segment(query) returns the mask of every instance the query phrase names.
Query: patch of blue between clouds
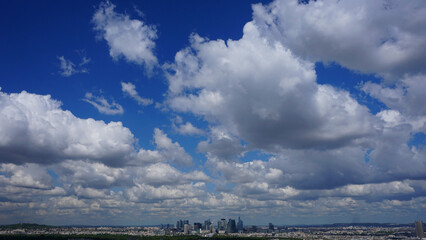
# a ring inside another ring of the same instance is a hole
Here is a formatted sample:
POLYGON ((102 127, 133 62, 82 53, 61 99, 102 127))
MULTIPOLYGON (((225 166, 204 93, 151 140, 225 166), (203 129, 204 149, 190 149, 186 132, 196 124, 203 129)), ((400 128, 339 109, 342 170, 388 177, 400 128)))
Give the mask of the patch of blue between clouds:
POLYGON ((112 192, 117 193, 121 191, 122 192, 124 192, 126 188, 125 187, 113 186, 115 187, 110 187, 109 190, 114 191, 112 192))
POLYGON ((373 115, 383 110, 388 109, 386 105, 362 91, 362 85, 367 82, 380 83, 382 79, 372 74, 364 74, 347 69, 334 62, 325 64, 318 61, 315 65, 315 69, 317 76, 317 84, 327 84, 337 88, 342 89, 348 91, 353 98, 357 100, 359 104, 366 106, 373 115))
POLYGON ((206 188, 208 192, 214 192, 215 190, 216 186, 215 184, 210 182, 206 182, 206 188))
POLYGON ((415 147, 417 148, 422 147, 425 145, 426 145, 426 134, 421 132, 417 132, 417 133, 412 134, 412 136, 408 142, 407 143, 407 144, 410 148, 414 146, 415 147))
POLYGON ((52 177, 53 183, 55 187, 62 186, 58 181, 58 175, 51 169, 47 168, 47 170, 48 174, 52 177))
POLYGON ((241 161, 244 162, 250 162, 256 160, 268 161, 268 159, 273 155, 263 152, 265 151, 256 150, 252 150, 254 151, 249 151, 245 153, 244 157, 241 158, 241 161))
POLYGON ((375 148, 371 148, 367 150, 364 155, 364 161, 367 163, 371 162, 370 161, 370 154, 374 149, 375 148))

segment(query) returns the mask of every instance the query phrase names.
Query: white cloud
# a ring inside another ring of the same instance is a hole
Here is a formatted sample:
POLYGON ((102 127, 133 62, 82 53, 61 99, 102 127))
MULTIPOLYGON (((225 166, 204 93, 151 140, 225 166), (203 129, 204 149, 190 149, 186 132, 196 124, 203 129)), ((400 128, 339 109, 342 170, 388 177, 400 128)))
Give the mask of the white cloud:
POLYGON ((192 158, 178 142, 172 142, 172 140, 161 130, 157 128, 155 129, 154 130, 154 140, 157 148, 160 152, 165 160, 170 162, 173 163, 184 166, 187 166, 192 164, 192 158))
POLYGON ((61 103, 53 99, 48 95, 37 95, 24 92, 8 94, 0 91, 0 158, 4 162, 18 163, 19 164, 28 162, 39 163, 47 163, 58 162, 68 159, 86 159, 103 162, 108 164, 119 165, 125 164, 129 155, 135 152, 133 145, 135 140, 131 132, 119 122, 111 122, 107 124, 102 121, 96 121, 92 119, 82 119, 75 117, 71 112, 60 109, 61 103))
POLYGON ((376 184, 354 185, 348 185, 341 188, 336 191, 340 191, 344 194, 354 196, 366 195, 379 194, 394 194, 409 193, 413 193, 414 189, 410 186, 408 182, 403 182, 395 181, 393 182, 376 184))
POLYGON ((204 131, 192 125, 192 123, 188 122, 184 123, 186 124, 177 124, 179 125, 173 124, 173 128, 180 134, 185 135, 204 135, 205 133, 204 131))
POLYGON ((121 82, 122 90, 123 92, 135 100, 138 104, 143 106, 147 106, 153 103, 153 101, 152 99, 142 98, 135 89, 135 85, 129 82, 130 83, 121 82))
POLYGON ((368 82, 362 86, 362 90, 382 102, 388 107, 393 110, 401 112, 404 116, 419 117, 421 116, 426 117, 426 107, 424 103, 426 100, 426 94, 424 94, 424 89, 426 89, 426 75, 417 75, 415 76, 406 76, 393 86, 387 86, 384 84, 379 84, 368 82))
POLYGON ((156 163, 160 162, 164 162, 166 161, 160 151, 156 150, 150 150, 140 149, 137 154, 137 157, 135 162, 132 162, 132 164, 137 165, 143 164, 141 165, 156 163))
POLYGON ((87 67, 86 69, 84 66, 84 65, 88 64, 91 60, 90 58, 84 57, 83 57, 81 61, 78 65, 74 64, 71 60, 65 59, 64 55, 57 58, 60 62, 60 74, 65 77, 69 77, 75 74, 80 73, 88 73, 87 67))
POLYGON ((163 185, 157 188, 149 185, 143 184, 138 184, 137 186, 127 189, 126 196, 129 201, 136 202, 145 202, 150 203, 162 201, 166 199, 185 199, 197 197, 201 196, 206 194, 204 184, 185 184, 174 186, 167 186, 163 185))
POLYGON ((153 68, 158 64, 157 59, 154 53, 155 45, 154 41, 157 37, 156 29, 152 26, 145 24, 142 20, 132 19, 127 15, 115 12, 115 5, 108 1, 101 3, 94 15, 92 21, 95 25, 94 29, 107 41, 110 49, 109 53, 113 59, 117 59, 122 56, 128 61, 141 65, 144 65, 148 73, 152 72, 153 68))
POLYGON ((0 184, 5 185, 19 187, 31 188, 38 189, 49 189, 53 188, 53 184, 52 179, 45 169, 36 164, 27 164, 20 166, 14 164, 8 163, 9 164, 2 163, 0 166, 0 172, 2 172, 6 175, 0 175, 0 184))
POLYGON ((361 106, 348 92, 334 88, 328 85, 320 85, 315 82, 316 78, 313 63, 304 61, 292 54, 290 50, 278 42, 270 42, 261 36, 255 24, 251 22, 245 25, 243 38, 237 41, 229 40, 225 43, 223 40, 209 41, 196 35, 191 38, 191 47, 177 53, 173 64, 164 66, 171 70, 167 75, 169 81, 168 104, 175 111, 191 113, 202 116, 211 123, 220 125, 234 135, 248 142, 254 148, 271 149, 280 148, 334 148, 347 145, 374 132, 374 117, 365 106, 361 106))
POLYGON ((197 147, 199 151, 217 156, 221 159, 231 159, 235 156, 240 156, 244 155, 245 150, 245 146, 242 145, 240 139, 239 139, 228 132, 225 128, 217 127, 212 127, 210 130, 210 135, 208 140, 203 141, 199 142, 197 147))
POLYGON ((81 200, 76 197, 72 196, 65 196, 67 197, 55 198, 53 202, 53 206, 54 208, 63 209, 76 209, 80 208, 87 207, 87 203, 84 202, 86 201, 81 200))
POLYGON ((135 184, 146 184, 158 187, 158 186, 167 185, 174 186, 172 185, 187 184, 196 181, 203 181, 201 182, 210 181, 210 179, 204 172, 199 171, 195 171, 184 173, 173 167, 165 163, 157 163, 152 165, 142 168, 135 169, 136 171, 134 180, 135 184))
POLYGON ((131 175, 125 168, 121 167, 117 168, 113 168, 101 163, 96 162, 92 163, 87 161, 75 160, 67 160, 54 167, 55 170, 60 177, 60 180, 68 184, 78 185, 86 188, 107 189, 114 186, 131 186, 132 184, 131 175))
POLYGON ((86 92, 84 100, 83 98, 82 100, 89 103, 95 107, 100 113, 111 115, 121 114, 125 113, 123 107, 119 104, 113 101, 110 103, 102 96, 95 96, 91 93, 87 93, 86 92))
POLYGON ((264 35, 271 39, 280 41, 297 55, 316 61, 330 62, 334 61, 347 68, 366 73, 378 74, 390 79, 395 80, 407 73, 415 74, 420 73, 425 73, 426 51, 426 31, 423 27, 426 23, 426 7, 421 0, 405 2, 383 0, 379 1, 343 1, 331 0, 311 1, 307 4, 298 4, 298 1, 283 1, 277 0, 265 6, 259 4, 253 6, 254 14, 254 21, 264 35))

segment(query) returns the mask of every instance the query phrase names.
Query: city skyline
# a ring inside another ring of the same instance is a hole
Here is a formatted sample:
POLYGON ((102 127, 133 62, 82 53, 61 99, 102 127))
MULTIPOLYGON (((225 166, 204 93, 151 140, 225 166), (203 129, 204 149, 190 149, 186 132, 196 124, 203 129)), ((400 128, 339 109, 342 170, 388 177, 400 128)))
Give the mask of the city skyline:
POLYGON ((190 219, 203 225, 208 218, 215 225, 225 216, 225 229, 237 229, 239 216, 246 225, 286 225, 366 222, 389 223, 411 223, 417 220, 425 222, 426 199, 426 2, 418 0, 338 1, 258 0, 108 1, 0 0, 0 224, 31 223, 54 225, 102 225, 133 226, 175 223, 177 219, 190 219))

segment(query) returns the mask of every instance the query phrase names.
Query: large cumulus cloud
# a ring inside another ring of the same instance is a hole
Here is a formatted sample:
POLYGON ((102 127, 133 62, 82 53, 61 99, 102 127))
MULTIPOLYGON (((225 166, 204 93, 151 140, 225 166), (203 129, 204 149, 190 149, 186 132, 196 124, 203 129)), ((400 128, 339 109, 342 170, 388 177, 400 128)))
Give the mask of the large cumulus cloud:
POLYGON ((329 62, 334 61, 347 68, 366 73, 378 74, 388 79, 394 80, 408 73, 425 73, 426 40, 426 30, 424 29, 426 8, 422 1, 410 1, 406 2, 394 1, 352 1, 323 0, 319 1, 310 1, 306 4, 298 4, 298 1, 275 1, 268 5, 257 5, 253 6, 255 23, 260 27, 261 31, 272 39, 280 41, 296 54, 315 61, 329 62))
POLYGON ((384 198, 408 199, 422 196, 423 191, 413 186, 417 184, 409 181, 423 181, 426 177, 424 173, 426 169, 424 147, 407 145, 415 132, 424 132, 425 121, 422 104, 424 79, 423 51, 425 45, 424 32, 419 26, 426 21, 423 15, 425 5, 418 1, 412 1, 406 4, 390 1, 373 3, 365 1, 355 4, 348 1, 314 1, 304 4, 293 1, 275 1, 266 6, 254 5, 253 20, 244 26, 243 37, 238 40, 211 40, 192 34, 189 47, 178 52, 173 63, 164 65, 169 83, 169 89, 166 102, 172 110, 200 116, 210 124, 209 139, 198 143, 198 149, 207 155, 207 165, 217 177, 217 190, 232 191, 241 197, 251 197, 255 199, 324 199, 354 198, 380 201, 384 198), (350 92, 325 84, 316 83, 315 61, 334 62, 359 73, 372 73, 387 80, 382 83, 360 83, 361 90, 382 102, 389 108, 372 115, 368 108, 357 101, 350 92), (246 159, 244 155, 253 150, 257 150, 267 155, 254 160, 246 159))
POLYGON ((315 82, 316 78, 313 64, 299 58, 279 42, 271 42, 262 36, 256 26, 251 22, 245 25, 243 38, 236 41, 231 40, 225 41, 220 40, 210 41, 195 35, 191 37, 191 47, 177 53, 173 64, 167 66, 170 72, 168 75, 169 83, 168 105, 176 111, 189 112, 203 116, 206 120, 223 125, 230 132, 242 138, 254 146, 271 149, 276 148, 332 148, 349 144, 374 132, 374 120, 367 108, 357 103, 348 92, 336 89, 328 85, 319 85, 315 82))
POLYGON ((127 157, 134 149, 133 145, 135 141, 133 134, 119 122, 106 123, 92 119, 82 119, 78 118, 68 111, 62 110, 60 101, 52 99, 50 95, 40 95, 24 92, 8 94, 0 92, 0 156, 2 162, 23 163, 30 162, 47 164, 62 161, 66 159, 90 159, 112 165, 122 165, 127 161, 127 157))

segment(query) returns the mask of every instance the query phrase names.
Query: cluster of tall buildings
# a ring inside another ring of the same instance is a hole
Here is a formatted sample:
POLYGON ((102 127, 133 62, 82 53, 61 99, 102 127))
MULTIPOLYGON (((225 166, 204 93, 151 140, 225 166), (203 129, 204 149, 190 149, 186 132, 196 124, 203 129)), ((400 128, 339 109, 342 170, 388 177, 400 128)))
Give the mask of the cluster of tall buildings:
POLYGON ((192 232, 196 232, 199 233, 203 231, 207 231, 211 233, 232 233, 243 232, 243 226, 244 228, 243 222, 239 216, 237 223, 234 219, 228 219, 228 222, 226 219, 222 219, 218 221, 216 230, 214 227, 214 224, 209 220, 204 221, 204 224, 195 222, 193 225, 189 225, 189 220, 178 220, 176 224, 176 228, 178 231, 182 231, 186 234, 188 234, 192 232))

